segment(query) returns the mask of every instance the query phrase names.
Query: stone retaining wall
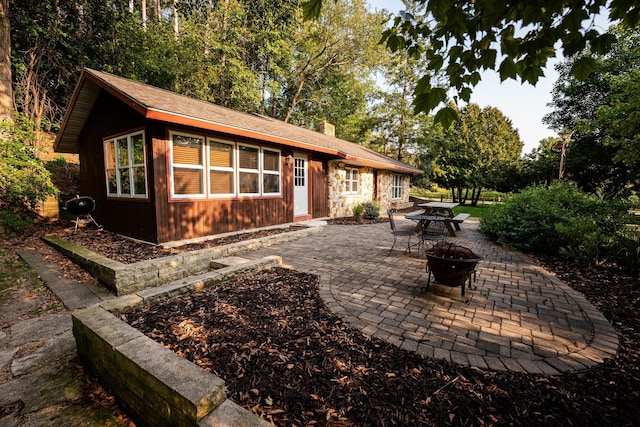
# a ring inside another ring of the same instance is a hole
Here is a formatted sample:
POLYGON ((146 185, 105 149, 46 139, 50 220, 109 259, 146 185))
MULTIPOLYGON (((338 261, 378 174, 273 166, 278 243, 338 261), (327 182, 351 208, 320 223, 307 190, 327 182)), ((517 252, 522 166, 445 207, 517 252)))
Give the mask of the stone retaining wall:
POLYGON ((227 267, 162 286, 140 291, 73 312, 73 332, 76 339, 79 357, 100 377, 102 383, 118 398, 138 426, 189 426, 210 427, 217 426, 264 427, 270 424, 227 399, 223 380, 170 351, 118 318, 119 314, 127 312, 173 298, 179 295, 200 291, 232 279, 240 275, 252 274, 265 268, 281 265, 281 257, 268 257, 261 260, 245 262, 233 267, 227 267))
POLYGON ((218 247, 187 252, 181 254, 128 264, 115 261, 66 241, 56 236, 44 236, 43 240, 54 247, 83 268, 103 283, 119 296, 124 295, 203 272, 209 268, 210 260, 235 255, 273 245, 282 242, 293 240, 319 232, 320 227, 310 227, 304 229, 240 242, 218 247))

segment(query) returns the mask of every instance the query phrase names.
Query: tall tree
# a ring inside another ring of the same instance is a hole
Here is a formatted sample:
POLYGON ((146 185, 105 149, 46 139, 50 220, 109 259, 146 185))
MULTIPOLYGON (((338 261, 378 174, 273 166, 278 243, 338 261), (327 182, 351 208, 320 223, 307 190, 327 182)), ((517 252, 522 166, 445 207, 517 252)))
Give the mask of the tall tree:
MULTIPOLYGON (((367 11, 364 0, 340 0, 329 4, 320 20, 307 22, 301 25, 295 37, 294 54, 284 91, 272 97, 270 101, 278 103, 277 117, 297 124, 310 126, 312 121, 322 120, 322 116, 328 117, 334 107, 341 105, 348 106, 348 102, 344 102, 343 95, 356 94, 352 91, 342 92, 331 90, 336 84, 342 89, 347 88, 352 81, 354 88, 366 88, 357 82, 365 82, 371 79, 371 69, 377 65, 380 58, 376 53, 382 49, 377 45, 385 20, 385 16, 367 11)), ((341 110, 344 117, 348 117, 349 109, 341 110)), ((361 95, 357 95, 362 102, 366 101, 361 95)))
MULTIPOLYGON (((386 52, 381 69, 383 88, 379 97, 379 101, 373 111, 377 118, 376 133, 377 137, 375 144, 379 146, 384 154, 395 157, 399 160, 416 160, 425 129, 431 127, 431 119, 423 115, 415 115, 412 106, 414 98, 413 90, 421 75, 429 73, 424 64, 410 56, 404 51, 386 52)), ((420 9, 405 2, 411 9, 411 13, 417 15, 421 13, 420 9)))
POLYGON ((595 54, 588 49, 558 65, 560 76, 554 87, 552 101, 553 112, 544 117, 544 121, 558 132, 572 131, 571 141, 567 146, 567 178, 574 180, 584 191, 601 192, 610 197, 627 194, 632 186, 640 186, 640 167, 638 161, 640 150, 637 134, 640 130, 640 119, 637 114, 640 68, 640 29, 612 29, 618 40, 607 55, 595 54), (568 71, 582 56, 587 56, 597 63, 600 71, 592 74, 584 81, 577 80, 568 71))
POLYGON ((6 120, 10 121, 12 117, 13 107, 12 74, 11 69, 11 40, 10 31, 9 4, 8 0, 0 0, 0 91, 0 121, 6 120))
MULTIPOLYGON (((452 126, 437 133, 431 138, 430 154, 433 164, 435 182, 451 190, 453 199, 463 204, 470 198, 472 205, 476 205, 483 188, 497 189, 503 186, 511 172, 520 167, 520 154, 523 145, 517 132, 510 120, 494 107, 481 108, 475 104, 468 104, 459 113, 459 120, 452 126)), ((455 109, 454 105, 449 107, 455 109)))

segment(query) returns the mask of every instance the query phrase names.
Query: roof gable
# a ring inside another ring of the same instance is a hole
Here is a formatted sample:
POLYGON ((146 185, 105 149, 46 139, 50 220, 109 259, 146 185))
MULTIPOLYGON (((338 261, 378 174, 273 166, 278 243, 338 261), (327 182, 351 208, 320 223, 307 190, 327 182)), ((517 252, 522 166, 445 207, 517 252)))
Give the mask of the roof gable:
POLYGON ((286 123, 276 119, 260 115, 243 113, 176 93, 110 74, 85 68, 77 85, 54 145, 56 151, 65 152, 78 152, 78 137, 101 90, 106 91, 137 111, 147 119, 164 121, 169 123, 186 125, 227 134, 246 137, 326 154, 352 161, 361 165, 407 173, 423 173, 423 171, 359 145, 328 135, 286 123))

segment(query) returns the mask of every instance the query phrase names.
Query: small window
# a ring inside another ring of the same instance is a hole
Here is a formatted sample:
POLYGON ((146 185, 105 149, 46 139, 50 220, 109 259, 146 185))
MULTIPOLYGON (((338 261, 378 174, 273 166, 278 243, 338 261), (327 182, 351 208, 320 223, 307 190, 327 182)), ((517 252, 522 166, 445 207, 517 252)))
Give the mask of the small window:
POLYGON ((280 157, 280 152, 278 151, 267 149, 263 149, 263 193, 267 195, 273 195, 280 194, 281 179, 280 166, 281 162, 280 157))
POLYGON ((147 198, 147 182, 145 140, 143 131, 133 133, 104 141, 105 169, 106 177, 107 195, 110 197, 120 197, 143 198, 147 198))
POLYGON ((345 184, 345 192, 348 194, 358 194, 359 188, 358 190, 359 180, 359 170, 352 168, 345 168, 346 173, 345 184))
POLYGON ((402 198, 402 192, 403 176, 399 174, 394 174, 393 176, 392 195, 392 199, 398 199, 402 198))
POLYGON ((226 142, 209 140, 209 194, 213 196, 231 196, 235 195, 235 144, 226 142))
POLYGON ((255 147, 238 144, 238 171, 239 193, 241 195, 249 195, 260 194, 260 182, 259 157, 260 149, 255 147))
POLYGON ((173 197, 191 197, 204 196, 204 173, 205 169, 204 154, 204 137, 180 134, 171 134, 171 153, 172 191, 173 197))

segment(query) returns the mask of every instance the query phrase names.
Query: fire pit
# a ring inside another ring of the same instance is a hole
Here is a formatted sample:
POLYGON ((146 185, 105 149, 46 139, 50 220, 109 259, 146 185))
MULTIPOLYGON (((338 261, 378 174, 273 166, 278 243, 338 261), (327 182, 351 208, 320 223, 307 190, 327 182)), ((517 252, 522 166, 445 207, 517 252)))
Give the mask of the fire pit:
POLYGON ((430 285, 432 273, 434 278, 439 284, 452 287, 461 286, 461 295, 465 296, 465 284, 468 279, 471 287, 471 282, 472 274, 475 280, 475 270, 477 265, 481 258, 468 248, 450 243, 441 242, 426 251, 427 262, 426 263, 426 268, 428 275, 427 289, 430 285))

